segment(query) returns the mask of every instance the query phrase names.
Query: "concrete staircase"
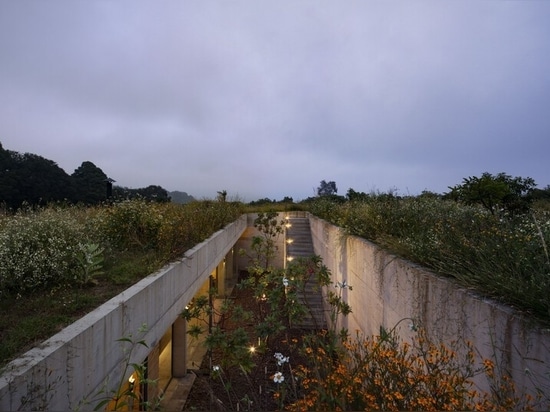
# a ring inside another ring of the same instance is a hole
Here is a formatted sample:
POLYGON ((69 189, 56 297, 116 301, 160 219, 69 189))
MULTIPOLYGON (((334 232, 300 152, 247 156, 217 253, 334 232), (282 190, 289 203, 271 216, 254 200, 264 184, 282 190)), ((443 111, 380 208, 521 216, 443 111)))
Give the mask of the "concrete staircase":
MULTIPOLYGON (((304 304, 310 309, 310 313, 305 316, 302 320, 292 325, 294 327, 307 330, 319 330, 327 327, 323 302, 322 294, 320 289, 314 280, 311 280, 306 283, 303 293, 298 294, 299 301, 304 304)), ((308 257, 313 256, 314 254, 311 232, 308 218, 293 217, 288 219, 289 226, 286 230, 286 240, 292 240, 292 243, 287 243, 287 249, 286 254, 287 258, 308 257)))

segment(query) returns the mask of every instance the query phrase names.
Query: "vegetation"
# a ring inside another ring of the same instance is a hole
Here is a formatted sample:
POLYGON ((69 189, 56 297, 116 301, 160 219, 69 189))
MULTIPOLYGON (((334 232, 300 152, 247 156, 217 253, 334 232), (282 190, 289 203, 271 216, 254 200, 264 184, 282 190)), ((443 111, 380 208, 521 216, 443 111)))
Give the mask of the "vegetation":
MULTIPOLYGON (((494 298, 502 300, 547 321, 550 320, 550 259, 549 255, 550 235, 550 211, 545 208, 542 196, 532 205, 528 197, 533 195, 528 191, 519 191, 502 190, 502 179, 509 179, 502 174, 493 179, 501 195, 500 201, 492 190, 488 191, 486 199, 474 185, 488 186, 489 176, 467 179, 463 185, 452 188, 451 193, 459 191, 463 194, 455 200, 430 194, 413 197, 399 197, 393 194, 374 194, 343 202, 321 196, 308 204, 309 211, 315 215, 343 228, 346 232, 372 241, 408 259, 456 279, 462 284, 494 298)), ((512 183, 523 187, 532 185, 530 180, 511 179, 512 183)))
POLYGON ((481 177, 469 177, 464 179, 462 184, 450 188, 450 192, 444 197, 462 202, 467 205, 481 205, 493 215, 500 214, 518 214, 527 212, 533 199, 531 193, 536 186, 535 181, 531 178, 512 177, 504 173, 500 173, 494 176, 489 173, 483 173, 481 177))
POLYGON ((386 410, 391 411, 414 410, 431 411, 452 410, 506 411, 511 410, 534 410, 540 400, 527 395, 518 394, 507 373, 498 373, 490 359, 479 359, 471 346, 466 343, 468 348, 464 356, 458 356, 456 349, 457 341, 448 345, 430 340, 420 327, 410 343, 398 338, 394 329, 387 331, 382 328, 380 335, 369 337, 358 335, 353 338, 341 336, 336 345, 322 335, 308 335, 305 340, 304 351, 308 355, 306 364, 297 366, 296 373, 302 386, 304 394, 301 398, 290 404, 287 409, 294 411, 339 410, 344 411, 367 410, 386 410), (492 385, 489 392, 481 392, 476 389, 473 378, 478 375, 484 375, 492 385))
POLYGON ((4 149, 0 143, 0 199, 0 208, 13 212, 26 205, 35 206, 45 206, 53 202, 63 202, 72 204, 97 205, 108 200, 119 200, 140 198, 160 202, 166 202, 170 200, 167 191, 161 187, 153 185, 139 189, 133 189, 117 186, 113 187, 114 180, 110 178, 99 168, 90 161, 84 161, 70 176, 53 161, 31 153, 21 154, 17 152, 4 149))
MULTIPOLYGON (((210 378, 207 382, 211 396, 199 398, 201 405, 189 404, 188 408, 212 409, 217 405, 226 410, 290 410, 295 411, 342 410, 498 410, 533 409, 539 400, 517 394, 507 374, 496 371, 492 361, 479 359, 468 342, 453 342, 448 345, 431 340, 413 319, 405 319, 418 334, 409 342, 400 341, 396 332, 398 325, 388 331, 382 327, 378 336, 368 337, 357 335, 351 339, 346 329, 336 330, 336 320, 348 315, 352 309, 341 297, 344 289, 353 290, 347 283, 332 283, 330 272, 317 256, 293 260, 285 270, 271 266, 275 242, 283 227, 274 213, 261 213, 254 223, 261 235, 253 237, 248 277, 239 284, 239 290, 252 298, 230 299, 217 314, 222 321, 217 326, 210 321, 208 331, 198 326, 189 330, 190 335, 197 337, 206 333, 205 343, 209 350, 208 367, 210 378), (310 310, 306 300, 297 298, 310 279, 327 290, 326 305, 331 310, 329 328, 318 331, 292 329, 293 325, 310 310), (482 393, 475 389, 473 378, 481 373, 491 382, 491 391, 482 393), (457 354, 460 343, 466 346, 463 357, 457 354)), ((202 296, 181 314, 189 321, 200 320, 216 311, 212 298, 216 291, 211 289, 208 296, 202 296)))
POLYGON ((123 202, 93 207, 61 206, 33 209, 22 209, 14 215, 0 216, 0 309, 4 315, 0 319, 0 365, 40 341, 45 339, 137 281, 174 259, 181 257, 183 253, 241 215, 242 207, 237 203, 204 201, 186 204, 160 203, 141 200, 128 200, 123 202))
MULTIPOLYGON (((225 372, 234 367, 254 386, 253 372, 258 366, 248 344, 259 338, 259 350, 273 354, 276 363, 269 389, 277 408, 287 407, 296 410, 339 409, 506 409, 531 406, 530 400, 516 395, 506 375, 498 374, 489 360, 478 360, 472 353, 458 360, 452 347, 429 341, 420 328, 414 342, 402 342, 390 331, 381 330, 380 336, 350 338, 345 330, 328 330, 319 335, 305 334, 296 340, 287 335, 290 326, 310 309, 296 298, 310 277, 329 289, 328 297, 333 316, 344 316, 352 310, 339 298, 339 292, 350 285, 332 284, 327 269, 317 257, 307 260, 297 259, 286 271, 274 269, 270 263, 274 237, 280 235, 280 223, 272 212, 260 213, 256 224, 263 235, 253 241, 248 278, 239 286, 253 298, 254 308, 241 308, 230 300, 215 309, 210 298, 197 299, 184 315, 187 319, 207 319, 214 313, 227 324, 206 323, 209 350, 222 352, 225 361, 212 370, 212 379, 223 379, 229 397, 235 397, 229 384, 238 374, 225 372), (494 390, 488 394, 474 393, 470 379, 479 372, 494 380, 494 390), (284 347, 302 362, 290 364, 289 356, 279 351, 284 347), (224 327, 245 319, 250 327, 224 327)), ((22 207, 14 214, 0 216, 0 310, 7 315, 0 318, 0 365, 50 335, 184 252, 235 219, 246 210, 241 203, 227 201, 223 190, 218 201, 203 201, 180 205, 134 199, 91 207, 52 205, 45 208, 22 207)), ((265 201, 251 206, 253 211, 304 209, 343 228, 350 234, 363 237, 492 297, 501 299, 545 320, 550 320, 550 210, 548 203, 550 188, 539 191, 531 180, 484 174, 481 178, 468 178, 442 196, 428 192, 416 197, 400 197, 392 193, 367 194, 349 190, 345 198, 330 192, 297 205, 286 202, 265 201)), ((250 407, 253 392, 237 400, 240 408, 250 407)), ((190 328, 190 334, 203 334, 206 329, 190 328)))
POLYGON ((333 181, 325 182, 327 181, 323 180, 320 183, 319 187, 317 189, 317 195, 320 196, 330 196, 335 195, 337 194, 337 190, 336 183, 333 181))

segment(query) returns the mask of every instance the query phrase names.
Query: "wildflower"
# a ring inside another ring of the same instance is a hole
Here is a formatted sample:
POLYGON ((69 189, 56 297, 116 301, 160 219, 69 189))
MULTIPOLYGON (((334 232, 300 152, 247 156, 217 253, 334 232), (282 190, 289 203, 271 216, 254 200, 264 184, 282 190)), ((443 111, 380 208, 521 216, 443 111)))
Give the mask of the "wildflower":
POLYGON ((289 285, 289 281, 286 277, 284 278, 283 279, 283 283, 284 287, 288 287, 289 285))
POLYGON ((338 288, 345 289, 350 288, 350 287, 346 280, 342 281, 344 282, 336 282, 335 287, 338 288))
POLYGON ((213 368, 212 368, 214 372, 218 372, 220 370, 220 366, 218 365, 214 365, 213 368))
POLYGON ((289 357, 285 357, 285 356, 278 352, 274 354, 274 356, 277 360, 278 365, 280 366, 287 362, 289 362, 289 357))
POLYGON ((273 381, 278 384, 283 382, 284 381, 284 377, 282 373, 280 372, 276 372, 273 377, 273 381))

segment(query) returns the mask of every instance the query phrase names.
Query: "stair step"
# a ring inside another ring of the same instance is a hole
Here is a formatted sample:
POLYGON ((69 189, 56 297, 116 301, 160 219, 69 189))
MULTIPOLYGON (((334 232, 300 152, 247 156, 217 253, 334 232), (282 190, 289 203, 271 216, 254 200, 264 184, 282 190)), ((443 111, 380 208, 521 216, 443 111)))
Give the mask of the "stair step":
MULTIPOLYGON (((302 304, 307 301, 310 312, 300 322, 296 322, 293 326, 306 329, 326 328, 325 313, 321 289, 317 286, 314 280, 310 280, 305 286, 304 290, 298 293, 297 299, 302 304)), ((292 225, 286 231, 286 239, 292 239, 292 243, 288 244, 287 249, 287 255, 295 258, 300 257, 308 257, 314 255, 314 251, 309 220, 308 218, 290 218, 288 222, 292 225)))

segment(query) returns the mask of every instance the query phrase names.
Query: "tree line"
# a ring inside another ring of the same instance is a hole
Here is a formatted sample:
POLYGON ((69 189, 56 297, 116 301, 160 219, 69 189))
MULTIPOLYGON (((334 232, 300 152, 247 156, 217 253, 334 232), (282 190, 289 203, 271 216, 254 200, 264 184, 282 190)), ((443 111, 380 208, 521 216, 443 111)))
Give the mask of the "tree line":
POLYGON ((21 153, 5 149, 0 142, 0 207, 9 210, 17 210, 24 205, 39 206, 54 202, 65 202, 77 204, 93 205, 111 200, 140 198, 161 202, 166 202, 170 201, 169 193, 160 186, 152 185, 144 188, 132 189, 113 185, 114 180, 110 178, 98 167, 90 161, 84 161, 70 176, 53 161, 32 153, 21 153))
MULTIPOLYGON (((550 203, 550 184, 542 189, 538 188, 535 180, 529 177, 514 177, 503 172, 494 175, 485 171, 481 176, 471 176, 463 179, 462 183, 454 186, 449 186, 449 191, 441 194, 426 191, 422 192, 421 197, 436 197, 446 200, 453 200, 466 205, 479 205, 494 215, 500 214, 514 215, 528 212, 534 202, 550 203)), ((363 192, 358 192, 351 188, 347 192, 345 197, 337 195, 336 182, 322 180, 317 190, 317 196, 331 199, 336 202, 342 203, 348 201, 367 201, 371 195, 363 192)), ((384 196, 397 197, 390 192, 384 196)))

